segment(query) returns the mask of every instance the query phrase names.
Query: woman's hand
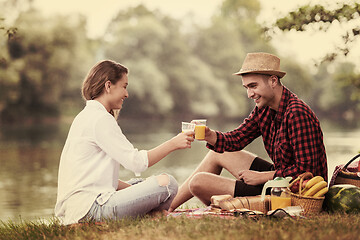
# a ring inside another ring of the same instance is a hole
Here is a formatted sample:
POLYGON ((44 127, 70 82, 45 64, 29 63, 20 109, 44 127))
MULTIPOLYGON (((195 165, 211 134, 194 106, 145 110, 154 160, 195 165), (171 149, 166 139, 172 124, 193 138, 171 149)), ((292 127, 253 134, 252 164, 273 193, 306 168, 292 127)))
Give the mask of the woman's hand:
POLYGON ((153 165, 175 150, 189 148, 191 148, 191 144, 194 140, 194 136, 195 132, 193 131, 188 131, 190 132, 185 132, 181 133, 160 145, 148 151, 149 167, 153 165))
POLYGON ((193 131, 187 131, 189 132, 184 132, 180 133, 176 136, 174 137, 170 140, 173 145, 175 149, 180 149, 191 148, 191 144, 194 140, 194 136, 195 132, 193 131))

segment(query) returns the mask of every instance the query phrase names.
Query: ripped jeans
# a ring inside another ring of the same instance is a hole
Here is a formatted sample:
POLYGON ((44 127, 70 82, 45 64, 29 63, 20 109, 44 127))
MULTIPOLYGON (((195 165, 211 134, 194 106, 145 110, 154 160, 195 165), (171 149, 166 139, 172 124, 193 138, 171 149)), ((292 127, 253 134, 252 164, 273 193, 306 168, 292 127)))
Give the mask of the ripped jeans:
POLYGON ((145 215, 150 212, 154 211, 169 210, 170 205, 177 193, 178 185, 174 177, 166 174, 169 178, 169 182, 168 185, 162 186, 158 183, 157 176, 151 176, 144 181, 118 191, 111 196, 107 202, 101 205, 95 200, 95 201, 89 211, 79 222, 92 221, 100 221, 114 219, 120 219, 128 217, 140 217, 145 215))

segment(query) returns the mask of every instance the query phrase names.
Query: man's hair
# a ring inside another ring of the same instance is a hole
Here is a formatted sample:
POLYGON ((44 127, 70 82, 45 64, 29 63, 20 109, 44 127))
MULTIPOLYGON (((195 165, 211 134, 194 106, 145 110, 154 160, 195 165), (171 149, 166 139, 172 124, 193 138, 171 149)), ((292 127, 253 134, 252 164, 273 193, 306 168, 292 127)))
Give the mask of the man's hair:
POLYGON ((282 85, 281 81, 281 77, 274 75, 267 74, 255 73, 244 73, 246 74, 242 74, 242 76, 253 74, 259 75, 261 76, 263 80, 267 80, 269 77, 273 76, 277 78, 279 85, 282 85))
POLYGON ((82 89, 82 95, 85 100, 92 100, 98 97, 103 93, 106 81, 110 81, 113 84, 115 84, 122 78, 124 74, 128 74, 128 69, 124 66, 114 61, 108 60, 104 60, 97 63, 91 68, 83 82, 82 89))

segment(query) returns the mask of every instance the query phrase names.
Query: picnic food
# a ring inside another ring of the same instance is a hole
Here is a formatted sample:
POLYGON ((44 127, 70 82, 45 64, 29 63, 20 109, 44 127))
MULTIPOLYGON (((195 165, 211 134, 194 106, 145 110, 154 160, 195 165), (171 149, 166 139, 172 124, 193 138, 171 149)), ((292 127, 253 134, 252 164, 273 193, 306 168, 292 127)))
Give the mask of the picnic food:
POLYGON ((297 194, 301 191, 301 195, 309 197, 322 197, 326 194, 328 190, 327 183, 321 176, 313 176, 311 172, 307 172, 302 174, 298 177, 298 178, 294 180, 292 184, 290 184, 290 191, 293 193, 297 194), (300 182, 302 181, 298 181, 301 177, 303 180, 301 184, 301 189, 299 189, 300 187, 300 182))
POLYGON ((320 190, 316 193, 312 196, 314 197, 321 197, 325 195, 328 191, 328 187, 324 187, 324 188, 320 190))
POLYGON ((247 210, 248 211, 259 211, 265 213, 269 210, 270 202, 270 196, 266 195, 264 200, 261 200, 261 196, 260 195, 256 196, 240 197, 235 197, 235 198, 229 195, 215 195, 211 197, 211 207, 214 209, 220 209, 223 211, 228 211, 230 212, 247 210))
POLYGON ((316 184, 322 181, 324 181, 323 177, 319 176, 316 176, 312 178, 306 182, 304 190, 305 191, 309 189, 316 184))
MULTIPOLYGON (((327 189, 327 182, 323 181, 319 181, 321 182, 318 182, 309 189, 304 193, 304 196, 313 196, 321 190, 326 189, 327 189)), ((324 195, 327 191, 324 191, 326 192, 322 195, 324 195)), ((324 192, 323 190, 322 192, 324 192)))
POLYGON ((301 177, 304 180, 302 184, 301 189, 304 189, 308 181, 312 178, 313 178, 313 174, 310 172, 305 172, 297 177, 297 178, 293 180, 289 187, 290 187, 291 192, 296 193, 300 192, 299 191, 299 187, 300 181, 298 181, 301 177))
POLYGON ((211 205, 217 207, 219 207, 219 202, 225 200, 233 198, 231 197, 233 196, 226 194, 228 195, 215 195, 211 197, 211 205))
POLYGON ((330 212, 337 212, 356 213, 360 213, 360 188, 353 185, 347 184, 343 184, 339 185, 334 185, 330 187, 328 193, 326 193, 324 203, 324 209, 330 212))

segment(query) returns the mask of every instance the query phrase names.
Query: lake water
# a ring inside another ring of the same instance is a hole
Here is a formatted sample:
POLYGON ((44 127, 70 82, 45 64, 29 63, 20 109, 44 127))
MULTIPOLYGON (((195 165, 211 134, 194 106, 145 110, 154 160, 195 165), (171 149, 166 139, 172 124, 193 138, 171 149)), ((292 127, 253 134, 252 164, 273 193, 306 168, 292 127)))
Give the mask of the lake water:
MULTIPOLYGON (((0 220, 5 221, 48 219, 53 216, 53 211, 56 200, 58 164, 61 152, 70 124, 69 122, 57 125, 24 127, 2 127, 0 133, 0 220)), ((175 135, 181 129, 180 122, 150 120, 146 121, 122 120, 120 124, 124 133, 137 149, 150 149, 175 135)), ((328 158, 329 176, 331 176, 335 166, 349 161, 360 149, 360 128, 350 128, 336 126, 322 122, 323 126, 325 144, 328 158)), ((146 177, 164 172, 171 174, 181 183, 187 178, 208 151, 204 142, 195 141, 190 149, 173 152, 163 160, 142 174, 142 177, 146 177)), ((215 123, 215 120, 208 119, 208 124, 211 128, 223 131, 234 129, 239 123, 215 123)), ((269 159, 263 148, 261 140, 258 139, 246 148, 264 158, 269 159)), ((135 177, 132 172, 122 169, 120 173, 121 178, 125 180, 135 177)), ((199 203, 196 199, 189 203, 199 203)), ((223 174, 230 176, 227 172, 223 174)))

